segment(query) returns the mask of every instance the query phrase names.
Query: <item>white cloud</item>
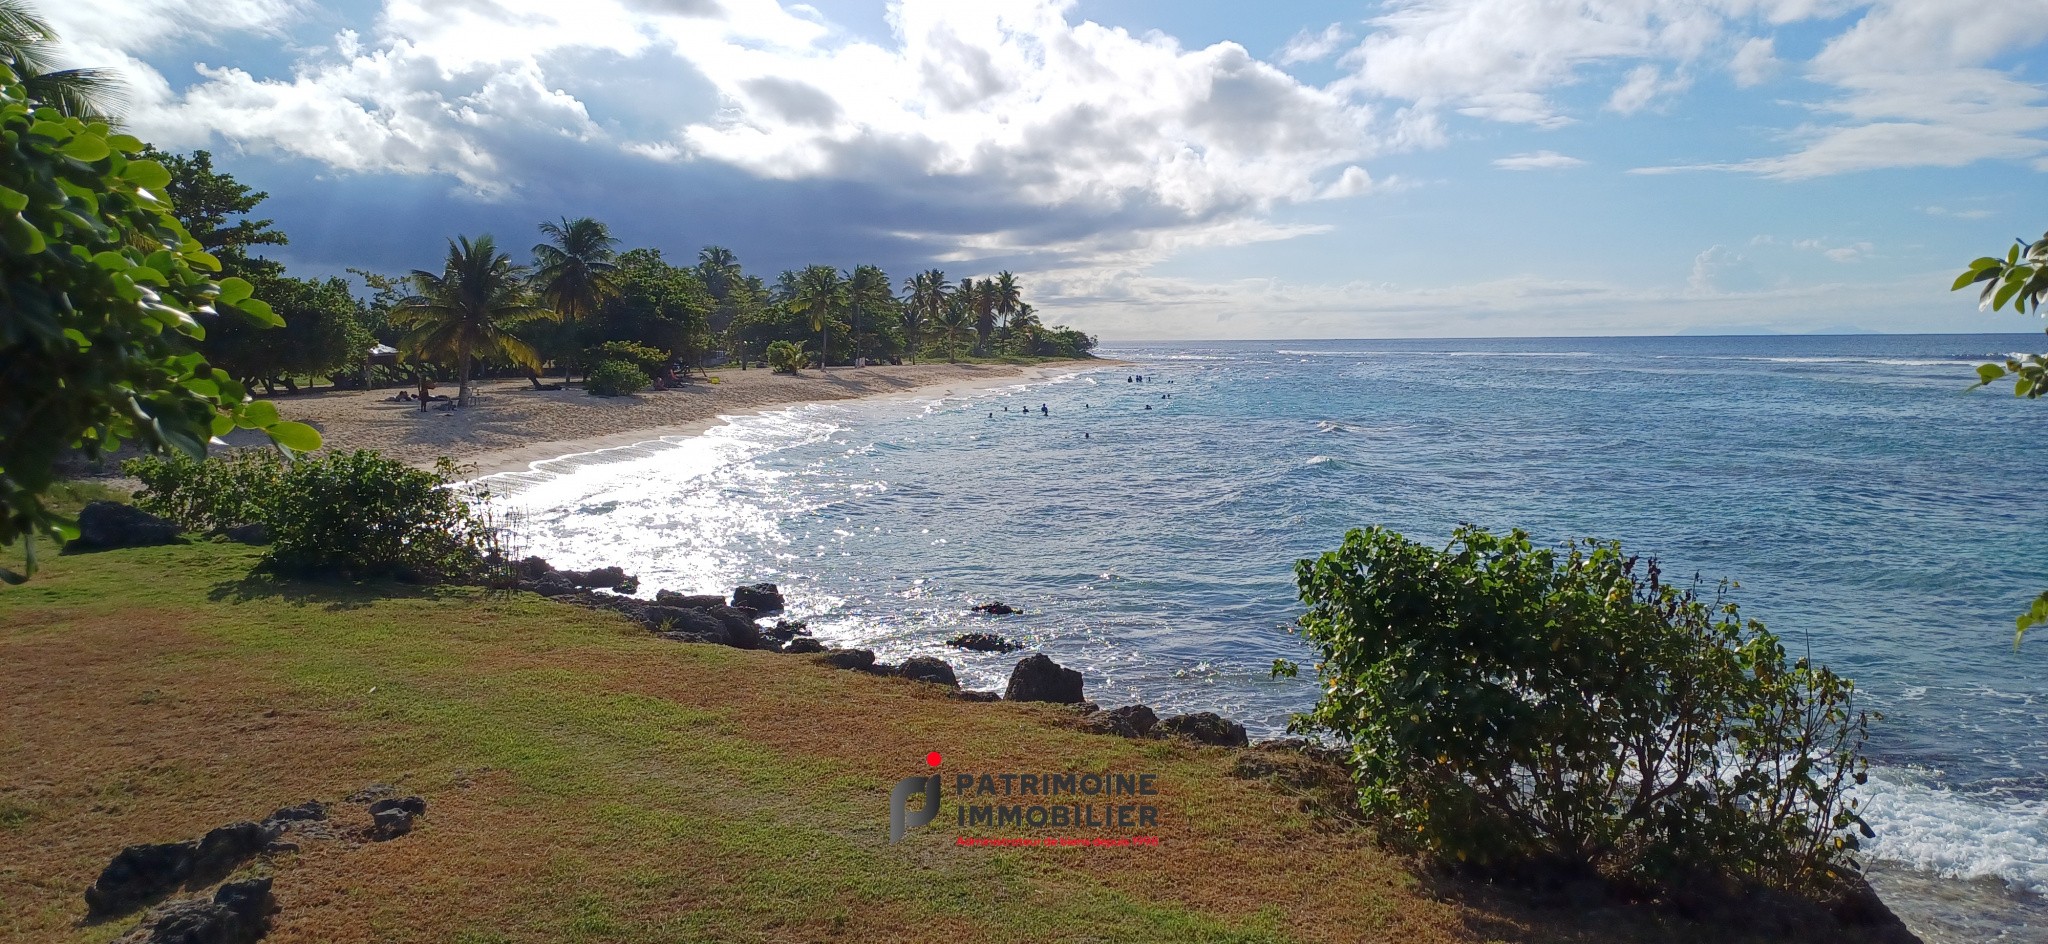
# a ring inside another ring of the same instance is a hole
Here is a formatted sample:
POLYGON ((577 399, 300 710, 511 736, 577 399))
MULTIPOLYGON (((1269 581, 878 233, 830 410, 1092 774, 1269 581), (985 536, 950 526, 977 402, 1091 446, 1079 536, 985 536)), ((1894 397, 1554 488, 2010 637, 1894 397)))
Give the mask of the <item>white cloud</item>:
POLYGON ((1825 240, 1810 238, 1797 241, 1792 245, 1798 249, 1815 252, 1834 262, 1841 263, 1853 263, 1870 256, 1874 250, 1873 244, 1863 241, 1842 245, 1831 245, 1825 240))
POLYGON ((1830 120, 1796 129, 1790 136, 1797 149, 1781 156, 1671 168, 1643 168, 1644 173, 1677 170, 1734 170, 1785 179, 1800 179, 1889 167, 1958 167, 1984 160, 2023 160, 2048 152, 2048 88, 1990 66, 2001 55, 2038 45, 2048 37, 2048 16, 2043 16, 2040 0, 1994 0, 1965 4, 1942 0, 1882 0, 1870 6, 1855 24, 1829 40, 1807 66, 1807 77, 1836 88, 1835 96, 1810 108, 1830 120))
MULTIPOLYGON (((448 175, 479 196, 500 197, 519 191, 547 140, 567 140, 647 159, 725 164, 772 180, 840 180, 912 193, 937 180, 971 182, 998 204, 1066 208, 1080 224, 1050 247, 1000 227, 966 234, 988 249, 1098 249, 1111 258, 1146 258, 1190 242, 1282 238, 1298 230, 1255 223, 1278 204, 1361 195, 1376 188, 1362 161, 1382 152, 1441 144, 1444 132, 1433 114, 1398 109, 1383 123, 1371 107, 1301 83, 1232 42, 1185 50, 1173 38, 1069 21, 1072 0, 997 0, 987 3, 903 0, 888 9, 896 41, 882 44, 847 36, 813 11, 762 0, 594 0, 568 7, 550 0, 482 0, 456 5, 419 0, 387 0, 372 36, 343 30, 327 48, 303 55, 286 78, 263 77, 234 66, 200 66, 202 80, 136 117, 138 131, 169 146, 197 146, 217 136, 246 148, 310 158, 342 170, 448 175), (569 91, 578 79, 554 64, 569 53, 605 53, 628 70, 648 56, 672 57, 702 77, 716 95, 716 107, 676 110, 667 127, 622 129, 569 91)), ((191 26, 182 12, 124 40, 144 47, 191 26)), ((272 28, 292 10, 284 1, 237 0, 275 13, 249 28, 272 28)), ((1314 39, 1339 45, 1341 26, 1314 39)))
POLYGON ((1450 107, 1463 114, 1492 120, 1554 127, 1574 121, 1548 96, 1552 90, 1579 82, 1582 66, 1612 60, 1663 59, 1688 63, 1712 45, 1723 29, 1716 2, 1667 0, 1394 0, 1391 11, 1371 22, 1375 28, 1344 60, 1355 72, 1339 86, 1347 91, 1404 99, 1430 107, 1450 107))
POLYGON ((1989 218, 1995 215, 1995 211, 1981 208, 1965 209, 1952 209, 1939 206, 1928 206, 1919 208, 1926 214, 1932 216, 1968 220, 1977 220, 1989 218))
POLYGON ((1492 164, 1498 168, 1514 171, 1524 171, 1562 169, 1585 165, 1585 161, 1549 150, 1541 150, 1534 152, 1512 155, 1494 160, 1492 164))
POLYGON ((1332 23, 1320 32, 1301 31, 1282 48, 1275 59, 1281 65, 1291 65, 1321 60, 1328 57, 1344 46, 1353 37, 1340 23, 1332 23))
POLYGON ((1689 87, 1691 81, 1682 76, 1675 76, 1669 79, 1664 78, 1658 66, 1646 65, 1637 66, 1611 95, 1606 105, 1607 109, 1625 115, 1631 115, 1647 107, 1660 95, 1677 93, 1689 87))
POLYGON ((1728 68, 1736 85, 1741 88, 1751 88, 1769 81, 1776 75, 1783 64, 1776 58, 1774 39, 1765 37, 1753 37, 1744 42, 1731 57, 1728 68))
POLYGON ((1717 244, 1701 252, 1694 258, 1687 282, 1689 293, 1696 295, 1707 295, 1720 293, 1719 281, 1725 272, 1743 264, 1746 260, 1743 255, 1717 244))

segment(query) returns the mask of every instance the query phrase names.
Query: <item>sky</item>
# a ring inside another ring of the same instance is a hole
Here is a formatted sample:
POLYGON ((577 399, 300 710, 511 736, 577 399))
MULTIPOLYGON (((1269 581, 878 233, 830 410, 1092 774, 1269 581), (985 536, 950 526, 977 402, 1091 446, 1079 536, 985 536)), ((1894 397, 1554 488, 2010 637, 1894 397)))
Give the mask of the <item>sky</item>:
POLYGON ((1118 340, 2033 330, 2029 317, 1984 311, 1947 285, 1970 261, 2048 228, 2048 0, 1397 0, 1250 4, 1204 0, 574 0, 43 0, 72 64, 116 67, 127 77, 129 129, 166 150, 212 149, 218 167, 271 194, 260 210, 292 239, 272 254, 302 276, 435 267, 450 236, 491 232, 503 246, 524 246, 542 220, 591 215, 678 264, 717 243, 762 277, 810 263, 879 263, 899 281, 933 266, 958 279, 1013 270, 1042 316, 1118 340))

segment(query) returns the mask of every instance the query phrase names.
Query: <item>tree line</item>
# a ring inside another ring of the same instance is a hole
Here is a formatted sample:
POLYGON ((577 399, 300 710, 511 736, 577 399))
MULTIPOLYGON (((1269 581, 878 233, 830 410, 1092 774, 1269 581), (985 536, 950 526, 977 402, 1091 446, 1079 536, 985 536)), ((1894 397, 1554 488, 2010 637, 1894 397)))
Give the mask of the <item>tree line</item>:
POLYGON ((281 265, 254 252, 289 242, 273 221, 251 216, 266 196, 214 167, 212 154, 202 150, 186 155, 148 152, 172 174, 167 193, 172 211, 201 246, 221 262, 223 275, 246 279, 286 322, 281 330, 228 319, 210 328, 201 346, 210 363, 268 391, 296 389, 295 377, 329 376, 337 386, 419 379, 455 380, 463 400, 477 371, 523 373, 538 386, 551 371, 564 377, 614 361, 648 373, 701 368, 717 354, 730 361, 762 362, 775 342, 788 342, 804 351, 800 364, 820 365, 993 357, 1068 358, 1087 356, 1096 340, 1077 329, 1044 324, 1012 272, 954 282, 940 269, 925 270, 896 283, 881 267, 865 264, 846 269, 819 264, 783 271, 770 282, 745 270, 731 249, 714 245, 702 248, 693 264, 674 265, 654 248, 623 249, 604 223, 587 217, 543 223, 527 258, 518 261, 490 235, 452 238, 441 264, 397 277, 351 268, 370 290, 359 299, 346 279, 307 280, 288 276, 281 265), (379 342, 399 349, 406 364, 364 370, 364 352, 379 342))

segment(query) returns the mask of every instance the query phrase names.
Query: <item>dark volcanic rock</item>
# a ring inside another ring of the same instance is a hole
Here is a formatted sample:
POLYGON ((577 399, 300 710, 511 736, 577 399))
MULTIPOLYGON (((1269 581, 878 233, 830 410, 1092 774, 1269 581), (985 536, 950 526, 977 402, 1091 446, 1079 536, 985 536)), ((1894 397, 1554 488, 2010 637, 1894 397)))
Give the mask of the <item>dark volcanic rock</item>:
POLYGON ((1001 696, 997 692, 973 690, 960 690, 953 693, 953 697, 964 701, 977 702, 996 702, 1001 700, 1001 696))
POLYGON ((875 665, 875 655, 871 650, 859 649, 832 649, 818 656, 816 660, 823 664, 843 669, 871 671, 875 665))
POLYGON ((781 651, 787 653, 816 653, 825 651, 824 645, 813 637, 799 637, 789 641, 783 645, 781 651))
POLYGON ((1083 676, 1077 671, 1062 667, 1043 654, 1034 654, 1021 660, 1014 669, 1003 698, 1012 701, 1036 701, 1075 704, 1083 700, 1083 676))
POLYGON ((972 607, 972 611, 992 615, 1008 615, 1019 614, 1023 611, 1000 601, 994 601, 972 607))
POLYGON ((1248 736, 1243 725, 1230 721, 1210 711, 1172 716, 1160 721, 1152 732, 1162 737, 1187 737, 1200 743, 1219 746, 1240 747, 1248 744, 1248 736))
POLYGON ((915 680, 935 683, 957 688, 959 683, 952 667, 943 660, 927 656, 917 656, 906 660, 898 667, 896 674, 902 677, 915 680))
POLYGON ((712 594, 682 594, 662 589, 656 594, 655 603, 662 606, 701 609, 724 606, 726 602, 724 597, 712 594))
POLYGON ((732 635, 726 624, 701 610, 649 605, 639 609, 634 618, 652 630, 666 634, 689 636, 690 641, 707 642, 723 645, 732 645, 732 635))
POLYGON ((1098 712, 1087 717, 1083 724, 1083 729, 1098 733, 1110 734, 1130 738, 1145 737, 1159 721, 1154 712, 1145 705, 1137 704, 1098 712))
POLYGON ((749 649, 760 648, 761 638, 758 626, 754 622, 751 614, 734 607, 719 605, 702 611, 720 622, 726 629, 730 645, 736 648, 749 649))
POLYGON ((383 811, 395 809, 404 811, 412 816, 424 815, 428 806, 423 798, 416 796, 407 796, 382 799, 370 804, 368 810, 373 816, 383 811))
POLYGON ((778 620, 772 628, 764 628, 759 631, 764 639, 780 643, 786 643, 799 636, 805 636, 810 634, 805 621, 794 621, 778 620))
POLYGON ((148 944, 251 944, 269 933, 271 916, 279 910, 271 893, 272 878, 264 877, 226 884, 217 890, 211 901, 195 900, 172 903, 153 912, 137 930, 124 940, 148 944))
POLYGON ((196 840, 176 843, 141 844, 125 847, 114 857, 84 894, 90 916, 98 918, 123 914, 182 885, 191 874, 198 847, 196 840))
POLYGON ((539 595, 550 598, 567 596, 577 593, 577 589, 575 585, 557 575, 549 574, 531 584, 531 589, 539 595))
POLYGON ((270 824, 292 822, 324 820, 327 816, 327 806, 319 800, 309 800, 297 805, 281 808, 266 818, 265 823, 270 824))
POLYGON ((264 850, 282 832, 278 826, 244 821, 223 826, 210 831, 199 841, 188 881, 197 884, 210 884, 228 875, 245 862, 264 850))
POLYGON ((212 830, 199 840, 186 842, 132 845, 119 851, 84 894, 91 917, 120 915, 183 885, 205 885, 219 880, 265 849, 282 831, 275 825, 240 822, 212 830))
POLYGON ((389 808, 372 815, 373 822, 368 832, 368 839, 379 842, 392 840, 407 834, 411 831, 415 816, 402 808, 389 808))
POLYGON ((129 505, 110 501, 93 501, 80 510, 77 521, 79 536, 64 545, 64 552, 71 553, 171 544, 178 540, 178 527, 173 523, 129 505))
POLYGON ((579 588, 588 589, 610 589, 625 593, 630 593, 637 589, 637 578, 626 574, 621 567, 609 566, 585 571, 560 570, 556 572, 558 576, 579 588))
POLYGON ((555 574, 555 569, 548 561, 536 556, 529 556, 514 563, 512 569, 515 576, 523 580, 536 581, 555 574))
POLYGON ((785 607, 785 602, 776 584, 770 583, 759 583, 736 587, 731 598, 732 607, 752 610, 758 613, 770 613, 782 611, 785 607))
POLYGON ((947 645, 972 651, 993 652, 1009 652, 1024 648, 1022 644, 1008 640, 995 634, 977 632, 958 635, 946 641, 947 645))

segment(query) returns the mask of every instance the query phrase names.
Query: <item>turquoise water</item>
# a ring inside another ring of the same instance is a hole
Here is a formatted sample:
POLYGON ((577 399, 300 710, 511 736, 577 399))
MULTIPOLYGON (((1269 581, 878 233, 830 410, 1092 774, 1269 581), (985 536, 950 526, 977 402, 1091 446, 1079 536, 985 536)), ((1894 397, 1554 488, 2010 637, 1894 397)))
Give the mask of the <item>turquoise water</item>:
POLYGON ((1291 562, 1336 545, 1348 528, 1377 523, 1438 542, 1459 522, 1527 529, 1540 540, 1603 536, 1664 560, 1666 573, 1738 578, 1744 611, 1860 683, 1870 706, 1886 713, 1869 746, 1881 769, 1864 797, 1880 836, 1875 854, 1905 871, 1963 879, 2017 916, 1990 921, 2012 941, 2038 931, 2048 856, 2048 634, 2014 651, 2011 617, 2048 584, 2048 507, 2037 482, 2048 404, 1966 389, 1977 362, 2044 344, 2041 335, 1186 343, 1117 346, 1103 353, 1135 362, 972 395, 809 407, 741 418, 702 437, 567 458, 495 480, 533 550, 573 565, 625 564, 647 587, 716 592, 743 581, 776 580, 826 640, 874 648, 887 660, 924 652, 954 661, 968 686, 998 689, 1015 657, 950 651, 939 641, 966 628, 1005 631, 1085 673, 1092 698, 1105 705, 1142 700, 1164 711, 1217 710, 1269 735, 1316 697, 1312 679, 1271 680, 1270 662, 1304 655, 1286 627, 1297 613, 1291 562), (1028 609, 1025 618, 974 618, 966 607, 996 598, 1028 609))

